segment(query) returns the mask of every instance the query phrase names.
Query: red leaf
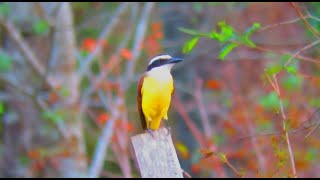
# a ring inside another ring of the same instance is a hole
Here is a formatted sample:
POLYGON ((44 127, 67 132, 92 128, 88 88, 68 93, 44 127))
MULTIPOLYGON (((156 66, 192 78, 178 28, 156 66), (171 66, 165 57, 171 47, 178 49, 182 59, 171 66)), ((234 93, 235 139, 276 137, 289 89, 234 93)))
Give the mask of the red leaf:
POLYGON ((150 26, 152 26, 152 30, 155 32, 159 32, 162 28, 162 24, 159 22, 155 22, 150 26))
POLYGON ((163 37, 163 33, 161 32, 155 32, 154 35, 155 38, 158 39, 162 39, 163 37))
POLYGON ((33 149, 27 152, 27 156, 31 159, 39 159, 40 157, 40 151, 37 149, 33 149))
POLYGON ((126 125, 126 129, 128 132, 132 132, 133 131, 133 127, 132 123, 128 122, 126 125))
POLYGON ((133 56, 131 51, 125 48, 123 48, 120 53, 121 56, 125 59, 129 61, 131 60, 133 56))
POLYGON ((200 166, 197 164, 193 164, 192 163, 191 168, 192 173, 195 173, 196 174, 200 172, 200 166))
POLYGON ((210 79, 206 81, 205 86, 210 89, 216 90, 221 88, 221 86, 220 82, 214 79, 210 79))
POLYGON ((103 113, 99 115, 97 119, 98 124, 103 125, 108 121, 109 117, 110 116, 106 113, 103 113))
POLYGON ((96 40, 92 38, 86 38, 82 43, 82 50, 84 50, 90 52, 91 52, 95 49, 96 45, 96 40))
POLYGON ((107 42, 104 40, 100 40, 99 43, 96 39, 90 38, 86 38, 82 43, 82 50, 88 51, 89 52, 93 52, 98 44, 100 44, 104 47, 107 47, 107 42))

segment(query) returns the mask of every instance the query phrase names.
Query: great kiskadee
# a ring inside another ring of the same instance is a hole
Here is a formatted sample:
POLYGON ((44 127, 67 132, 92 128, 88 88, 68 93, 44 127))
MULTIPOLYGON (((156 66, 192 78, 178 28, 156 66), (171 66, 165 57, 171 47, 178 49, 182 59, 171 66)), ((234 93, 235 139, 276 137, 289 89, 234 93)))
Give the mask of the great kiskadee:
POLYGON ((141 77, 138 84, 138 94, 137 98, 138 106, 138 110, 140 114, 140 118, 143 130, 147 131, 152 135, 151 131, 159 129, 160 125, 162 119, 165 119, 168 126, 168 114, 167 116, 168 111, 171 101, 172 94, 174 93, 174 82, 171 74, 171 70, 175 63, 176 64, 184 59, 178 58, 174 58, 169 55, 160 55, 151 59, 146 71, 141 77))

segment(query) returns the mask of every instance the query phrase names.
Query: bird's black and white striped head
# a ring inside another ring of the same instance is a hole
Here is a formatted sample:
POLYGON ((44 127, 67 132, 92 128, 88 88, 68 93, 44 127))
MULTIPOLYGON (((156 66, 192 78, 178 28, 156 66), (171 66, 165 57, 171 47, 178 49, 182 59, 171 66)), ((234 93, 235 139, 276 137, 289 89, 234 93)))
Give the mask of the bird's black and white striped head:
POLYGON ((147 69, 147 71, 153 70, 161 68, 165 68, 170 70, 173 66, 175 64, 183 60, 182 58, 176 58, 172 57, 169 55, 160 55, 151 59, 147 69))

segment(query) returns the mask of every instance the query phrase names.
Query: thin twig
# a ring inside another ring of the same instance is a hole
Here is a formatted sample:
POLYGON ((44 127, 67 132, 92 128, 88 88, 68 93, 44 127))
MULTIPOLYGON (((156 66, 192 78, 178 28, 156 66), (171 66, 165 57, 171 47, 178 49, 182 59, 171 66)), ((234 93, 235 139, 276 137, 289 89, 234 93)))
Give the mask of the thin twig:
MULTIPOLYGON (((261 32, 271 28, 273 28, 277 26, 283 25, 290 24, 297 22, 301 20, 301 18, 298 18, 294 19, 278 23, 265 26, 257 31, 260 32, 261 32)), ((305 16, 305 18, 308 18, 308 16, 305 16)))
POLYGON ((54 24, 53 20, 49 17, 45 11, 46 11, 41 4, 41 2, 34 2, 34 4, 35 8, 38 13, 38 15, 42 17, 49 25, 50 26, 54 26, 54 24))
POLYGON ((306 139, 308 137, 319 127, 320 123, 319 121, 315 126, 316 127, 312 127, 314 128, 306 135, 305 136, 306 139))
POLYGON ((273 83, 268 74, 266 76, 272 86, 277 92, 278 93, 279 93, 277 88, 275 84, 273 83))
MULTIPOLYGON (((93 178, 98 178, 100 174, 102 169, 106 154, 106 150, 108 149, 108 145, 113 134, 113 127, 115 122, 121 114, 118 111, 118 109, 119 105, 123 102, 119 99, 118 99, 114 106, 113 110, 111 114, 112 115, 111 117, 105 125, 102 131, 102 133, 98 140, 97 144, 88 173, 88 177, 93 178)), ((99 96, 103 103, 106 109, 108 106, 104 96, 103 96, 101 91, 100 90, 99 96)))
POLYGON ((291 57, 285 64, 286 67, 294 58, 297 58, 295 57, 301 53, 301 52, 306 50, 320 43, 320 40, 316 40, 318 41, 315 41, 312 43, 304 47, 299 50, 292 56, 291 57))
POLYGON ((42 64, 41 64, 39 59, 38 59, 34 53, 30 48, 30 47, 27 43, 22 37, 20 32, 17 29, 12 23, 7 21, 0 17, 0 23, 5 29, 11 38, 17 46, 26 60, 37 73, 41 76, 43 76, 45 73, 45 69, 42 64))
POLYGON ((294 157, 290 141, 289 136, 289 134, 286 127, 286 121, 288 121, 284 112, 283 104, 281 98, 280 92, 276 77, 275 78, 275 74, 273 77, 277 88, 278 88, 278 94, 280 106, 280 108, 283 120, 283 130, 285 133, 285 137, 288 148, 289 154, 290 159, 292 168, 293 175, 296 177, 297 175, 296 170, 294 157))
MULTIPOLYGON (((270 52, 281 55, 286 55, 295 56, 292 53, 284 51, 279 50, 275 50, 260 46, 256 46, 254 49, 265 52, 270 52)), ((312 62, 318 64, 320 64, 320 59, 315 59, 308 57, 303 56, 298 54, 297 56, 296 54, 296 58, 304 61, 312 62)))
POLYGON ((307 10, 306 11, 307 15, 312 19, 317 20, 315 21, 320 21, 320 19, 314 16, 307 10))
POLYGON ((238 177, 242 177, 245 175, 241 173, 226 159, 225 163, 227 164, 238 177))
POLYGON ((206 147, 207 145, 205 137, 202 134, 196 126, 186 111, 182 104, 181 100, 176 96, 174 96, 174 98, 172 102, 173 107, 175 108, 178 114, 180 114, 180 115, 185 122, 187 126, 190 130, 201 147, 206 147))
POLYGON ((196 89, 194 95, 196 102, 199 108, 198 108, 200 112, 200 116, 202 121, 202 125, 204 129, 204 133, 208 139, 209 138, 212 137, 212 133, 210 124, 207 112, 203 102, 202 91, 201 93, 202 89, 203 80, 199 78, 196 81, 196 89))
POLYGON ((129 86, 129 82, 132 80, 134 69, 135 64, 140 55, 141 51, 141 46, 145 36, 146 28, 147 30, 148 21, 151 16, 151 11, 155 3, 153 2, 147 2, 144 7, 141 14, 139 23, 138 23, 135 36, 134 43, 132 50, 132 55, 133 55, 132 59, 128 62, 125 73, 126 73, 125 77, 127 80, 126 79, 126 83, 124 86, 125 88, 129 86))
POLYGON ((300 9, 295 2, 290 2, 290 3, 295 10, 298 14, 299 16, 303 21, 306 26, 312 33, 313 34, 318 38, 320 39, 320 35, 318 31, 312 27, 312 25, 308 22, 303 14, 300 9))
MULTIPOLYGON (((98 42, 102 42, 105 39, 107 39, 111 32, 119 21, 120 17, 121 14, 125 12, 125 10, 129 7, 129 3, 128 2, 124 2, 119 5, 118 8, 112 18, 109 22, 103 29, 100 35, 99 34, 98 42)), ((93 52, 89 54, 87 58, 83 61, 83 63, 80 68, 79 73, 80 77, 81 77, 86 74, 90 66, 97 54, 101 51, 103 43, 98 43, 93 52)))
POLYGON ((282 134, 281 132, 273 132, 271 133, 257 134, 250 135, 238 138, 237 140, 243 140, 249 138, 266 137, 264 136, 278 136, 282 134))
POLYGON ((27 89, 27 88, 20 85, 19 82, 14 82, 13 79, 9 79, 9 77, 6 78, 6 77, 2 75, 1 77, 0 75, 0 84, 7 84, 11 86, 17 90, 21 93, 29 97, 34 98, 34 92, 33 92, 29 89, 27 89))

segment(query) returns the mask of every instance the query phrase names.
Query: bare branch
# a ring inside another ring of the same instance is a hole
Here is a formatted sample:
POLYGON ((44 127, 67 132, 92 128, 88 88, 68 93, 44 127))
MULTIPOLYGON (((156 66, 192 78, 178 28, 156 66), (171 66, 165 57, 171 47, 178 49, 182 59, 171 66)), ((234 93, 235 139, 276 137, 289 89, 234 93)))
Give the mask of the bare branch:
POLYGON ((204 132, 207 138, 210 138, 212 136, 212 132, 210 126, 211 128, 207 112, 205 108, 205 106, 203 102, 202 92, 202 88, 203 80, 199 78, 196 81, 197 87, 196 85, 196 89, 194 95, 196 102, 199 108, 200 116, 202 121, 202 125, 204 129, 204 132))
POLYGON ((300 17, 303 21, 306 26, 312 33, 313 34, 318 38, 320 39, 320 34, 317 30, 313 28, 311 24, 307 21, 305 17, 302 13, 300 9, 295 2, 291 2, 291 4, 300 17))
POLYGON ((27 43, 28 42, 25 42, 21 35, 21 34, 18 30, 12 23, 7 21, 0 17, 0 25, 2 25, 19 49, 24 57, 25 57, 27 61, 31 66, 40 76, 44 76, 45 72, 45 68, 43 66, 40 62, 40 61, 36 56, 27 43))
POLYGON ((145 5, 140 17, 140 20, 137 27, 136 32, 134 43, 132 51, 133 57, 127 65, 126 70, 126 75, 125 77, 127 80, 125 84, 127 84, 124 86, 128 86, 129 85, 129 81, 132 79, 134 70, 134 66, 137 60, 140 55, 141 49, 141 45, 144 38, 147 27, 148 20, 150 17, 151 11, 155 3, 153 2, 147 2, 145 5))
POLYGON ((286 67, 294 58, 295 58, 303 51, 304 51, 310 48, 319 44, 320 42, 320 40, 316 40, 318 41, 315 41, 312 43, 302 48, 295 53, 285 64, 286 67))
MULTIPOLYGON (((256 46, 254 49, 265 52, 270 52, 281 55, 286 55, 295 56, 291 53, 286 51, 276 50, 271 49, 259 46, 256 46)), ((319 59, 315 59, 308 57, 306 57, 298 54, 294 57, 301 60, 315 63, 320 64, 320 59, 318 58, 319 59)))
MULTIPOLYGON (((278 23, 265 26, 263 28, 259 29, 258 33, 259 32, 264 31, 268 29, 273 28, 277 26, 283 25, 290 24, 297 22, 301 20, 300 16, 299 18, 294 19, 278 23)), ((305 16, 305 18, 307 18, 310 16, 305 16)))
MULTIPOLYGON (((108 24, 104 27, 100 35, 99 34, 98 42, 100 42, 108 37, 115 26, 119 21, 120 17, 121 14, 124 13, 127 8, 128 8, 129 4, 128 2, 123 2, 125 3, 121 3, 115 13, 115 14, 108 24)), ((81 77, 86 74, 90 66, 90 65, 94 59, 101 50, 102 46, 102 43, 98 43, 98 44, 92 53, 88 55, 88 57, 82 62, 85 62, 81 65, 79 73, 80 77, 81 77)))
MULTIPOLYGON (((116 107, 114 108, 113 109, 112 116, 105 125, 102 131, 102 133, 98 140, 97 144, 91 164, 89 168, 88 177, 92 178, 96 178, 100 175, 105 158, 106 154, 106 150, 108 149, 108 145, 110 141, 111 137, 113 133, 113 126, 115 122, 120 115, 117 108, 122 102, 119 98, 114 106, 116 107)), ((101 92, 100 91, 99 96, 103 102, 105 108, 108 108, 107 102, 101 92)))
POLYGON ((9 77, 4 77, 6 76, 2 75, 0 77, 0 84, 7 84, 11 86, 23 94, 32 98, 34 97, 34 92, 30 89, 27 88, 20 85, 19 86, 19 82, 15 82, 15 80, 9 77))
POLYGON ((187 112, 183 107, 181 100, 176 96, 174 96, 174 98, 172 102, 173 107, 176 109, 177 113, 179 113, 182 118, 183 119, 190 130, 201 147, 206 147, 207 145, 205 137, 202 134, 197 128, 195 124, 190 117, 187 112))
POLYGON ((34 2, 34 4, 36 12, 38 12, 38 15, 42 17, 45 21, 47 21, 50 26, 53 26, 54 24, 53 20, 49 17, 45 11, 46 11, 43 7, 40 2, 34 2))
POLYGON ((283 130, 285 133, 285 137, 289 153, 289 155, 291 163, 293 175, 296 177, 297 175, 295 163, 294 157, 290 141, 289 136, 289 134, 286 127, 286 121, 288 121, 288 120, 284 112, 283 104, 281 99, 280 92, 277 80, 275 76, 276 75, 273 75, 274 81, 276 86, 278 90, 278 94, 280 106, 281 113, 283 120, 283 130))

